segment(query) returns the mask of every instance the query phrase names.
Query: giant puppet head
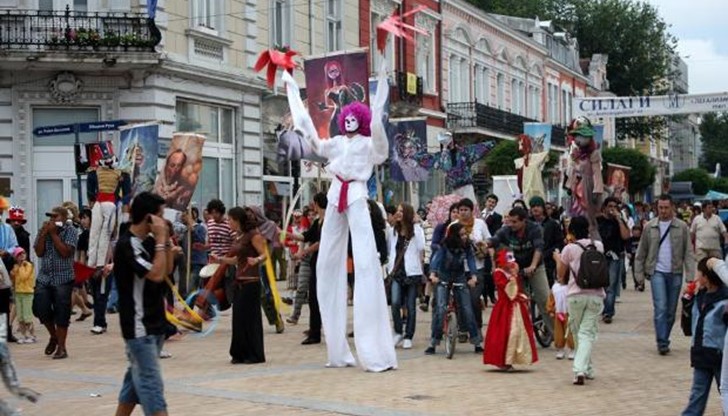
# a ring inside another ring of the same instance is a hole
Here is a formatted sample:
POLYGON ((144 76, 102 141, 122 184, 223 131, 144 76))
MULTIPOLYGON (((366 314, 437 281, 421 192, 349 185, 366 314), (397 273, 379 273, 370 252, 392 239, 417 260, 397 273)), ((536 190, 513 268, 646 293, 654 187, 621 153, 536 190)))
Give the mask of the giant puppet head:
POLYGON ((594 139, 596 132, 590 120, 584 116, 580 116, 571 121, 567 129, 567 135, 569 139, 574 141, 579 147, 583 148, 595 144, 594 139))
POLYGON ((372 114, 370 109, 364 104, 360 102, 353 102, 353 103, 345 106, 341 111, 338 120, 339 131, 349 134, 355 134, 357 133, 363 136, 370 137, 371 133, 370 127, 372 114))

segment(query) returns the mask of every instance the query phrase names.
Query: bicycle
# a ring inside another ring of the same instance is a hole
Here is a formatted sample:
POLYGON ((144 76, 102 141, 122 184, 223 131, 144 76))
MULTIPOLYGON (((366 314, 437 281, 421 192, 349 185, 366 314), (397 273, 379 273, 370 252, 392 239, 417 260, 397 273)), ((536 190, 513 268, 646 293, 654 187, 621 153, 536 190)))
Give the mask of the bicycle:
POLYGON ((546 324, 546 320, 549 317, 544 317, 533 298, 533 289, 528 280, 521 271, 519 274, 529 298, 529 305, 532 325, 537 342, 544 348, 548 348, 553 341, 553 333, 546 324))
POLYGON ((455 353, 456 345, 458 341, 458 329, 459 315, 454 290, 455 287, 464 287, 466 283, 440 282, 438 284, 448 287, 449 300, 443 321, 443 336, 445 343, 445 350, 446 358, 451 359, 455 353))

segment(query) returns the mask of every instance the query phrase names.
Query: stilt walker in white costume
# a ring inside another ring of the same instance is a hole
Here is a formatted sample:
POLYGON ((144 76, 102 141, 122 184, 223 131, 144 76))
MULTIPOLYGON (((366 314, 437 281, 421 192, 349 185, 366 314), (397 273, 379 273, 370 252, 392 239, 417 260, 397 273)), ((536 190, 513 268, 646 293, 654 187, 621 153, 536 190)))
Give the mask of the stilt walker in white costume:
POLYGON ((373 99, 371 110, 361 103, 353 103, 343 108, 339 120, 340 131, 346 133, 326 140, 319 139, 312 120, 301 101, 299 89, 293 78, 285 71, 282 78, 287 87, 287 94, 295 127, 304 133, 316 153, 330 161, 327 170, 335 177, 328 193, 328 204, 323 225, 317 264, 318 276, 317 292, 328 354, 328 367, 348 367, 356 364, 347 341, 347 291, 346 262, 349 230, 352 236, 355 280, 354 299, 354 338, 360 365, 367 371, 378 372, 397 368, 397 362, 391 330, 383 280, 367 203, 367 183, 375 166, 384 162, 388 156, 388 143, 382 120, 384 108, 389 91, 385 68, 378 75, 377 91, 373 99))

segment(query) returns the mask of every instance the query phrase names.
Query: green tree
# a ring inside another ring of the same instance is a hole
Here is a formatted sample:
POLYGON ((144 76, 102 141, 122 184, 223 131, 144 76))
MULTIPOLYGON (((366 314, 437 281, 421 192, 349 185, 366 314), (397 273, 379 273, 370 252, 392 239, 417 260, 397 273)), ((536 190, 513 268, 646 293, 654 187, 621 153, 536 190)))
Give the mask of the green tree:
POLYGON ((728 178, 723 177, 719 177, 721 178, 718 178, 713 181, 713 185, 711 189, 720 192, 724 193, 728 193, 728 178))
MULTIPOLYGON (((580 57, 589 58, 594 54, 608 54, 607 75, 611 90, 618 96, 657 95, 667 93, 669 86, 664 80, 669 74, 677 39, 668 32, 669 26, 659 15, 657 8, 646 2, 633 0, 469 0, 487 12, 530 18, 538 17, 542 20, 553 20, 577 39, 580 57)), ((640 117, 636 118, 619 118, 616 122, 618 138, 660 137, 667 123, 664 117, 640 117)))
POLYGON ((672 177, 672 180, 676 182, 684 181, 688 181, 692 182, 692 190, 695 195, 704 195, 712 188, 714 180, 706 170, 701 168, 694 169, 688 169, 680 172, 672 177))
POLYGON ((702 154, 700 162, 700 166, 710 172, 714 171, 717 163, 722 163, 721 176, 728 176, 728 167, 725 161, 728 160, 728 149, 726 149, 726 143, 728 143, 728 113, 709 113, 703 115, 700 126, 700 130, 702 146, 702 154))
POLYGON ((605 175, 607 163, 617 164, 630 167, 629 178, 629 194, 635 194, 643 191, 654 183, 656 174, 656 170, 655 166, 651 165, 648 158, 638 150, 619 147, 614 147, 603 150, 602 154, 604 169, 603 171, 605 175))

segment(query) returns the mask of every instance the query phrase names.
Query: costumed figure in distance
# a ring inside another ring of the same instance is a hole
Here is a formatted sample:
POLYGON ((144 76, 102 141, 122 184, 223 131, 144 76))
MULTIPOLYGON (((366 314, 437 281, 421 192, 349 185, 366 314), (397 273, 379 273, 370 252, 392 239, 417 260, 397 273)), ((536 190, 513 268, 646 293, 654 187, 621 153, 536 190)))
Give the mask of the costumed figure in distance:
POLYGON ((548 160, 549 153, 543 149, 543 141, 538 141, 525 134, 521 134, 517 138, 519 153, 523 156, 514 160, 514 163, 516 168, 519 188, 525 201, 529 201, 536 196, 546 199, 546 196, 542 173, 545 165, 548 160))
POLYGON ((569 209, 570 216, 586 216, 589 222, 589 230, 590 238, 601 241, 596 220, 596 215, 601 209, 604 191, 604 185, 602 175, 602 158, 599 146, 594 137, 596 132, 588 118, 582 116, 573 120, 567 128, 567 134, 570 151, 569 165, 567 169, 564 187, 571 196, 571 203, 569 209))

